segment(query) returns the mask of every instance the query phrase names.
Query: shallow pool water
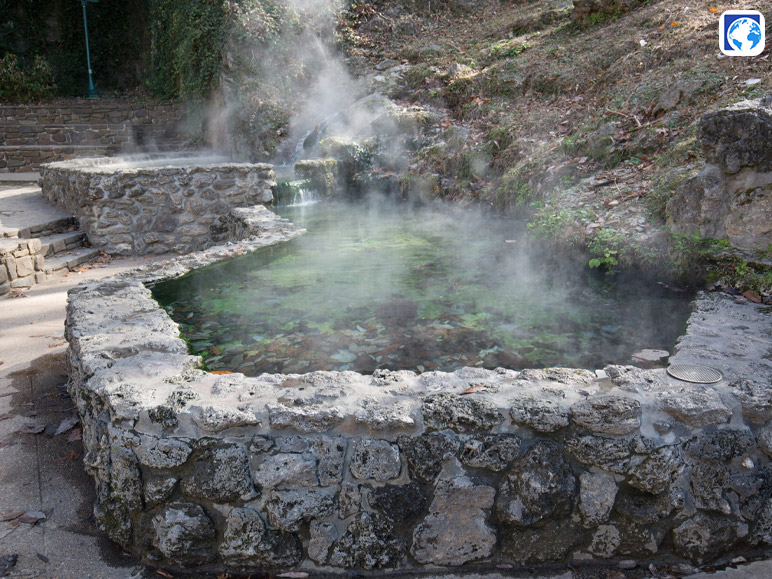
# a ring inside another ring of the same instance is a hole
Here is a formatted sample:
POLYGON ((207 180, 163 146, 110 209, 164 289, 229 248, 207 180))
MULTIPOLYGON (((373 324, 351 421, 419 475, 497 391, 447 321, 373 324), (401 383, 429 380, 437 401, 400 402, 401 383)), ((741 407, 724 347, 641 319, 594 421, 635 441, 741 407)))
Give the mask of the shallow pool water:
POLYGON ((631 354, 643 348, 671 349, 683 329, 690 310, 690 296, 629 275, 614 278, 588 271, 586 265, 562 262, 528 250, 521 226, 512 221, 459 209, 398 205, 373 198, 357 204, 323 203, 279 211, 309 232, 294 241, 196 271, 153 288, 154 296, 180 325, 193 350, 203 356, 209 369, 237 371, 253 376, 264 372, 301 373, 316 370, 352 370, 368 373, 378 368, 449 371, 465 366, 522 368, 552 366, 599 368, 609 363, 629 363, 631 354))

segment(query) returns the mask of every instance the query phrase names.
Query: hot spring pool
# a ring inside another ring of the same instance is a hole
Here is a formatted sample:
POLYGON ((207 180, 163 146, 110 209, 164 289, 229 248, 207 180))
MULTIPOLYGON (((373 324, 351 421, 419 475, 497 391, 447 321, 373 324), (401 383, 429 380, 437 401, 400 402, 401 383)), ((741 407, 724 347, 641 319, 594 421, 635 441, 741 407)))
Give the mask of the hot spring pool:
POLYGON ((643 348, 670 350, 685 328, 692 296, 663 289, 653 281, 627 276, 610 277, 546 257, 526 248, 522 226, 507 220, 458 209, 397 205, 379 199, 352 205, 329 203, 278 210, 309 233, 293 241, 199 270, 153 287, 153 295, 179 325, 194 352, 203 356, 209 370, 237 371, 252 376, 264 373, 302 373, 318 370, 352 370, 368 374, 379 368, 450 371, 466 366, 520 368, 554 366, 601 368, 610 363, 629 363, 631 354, 643 348))

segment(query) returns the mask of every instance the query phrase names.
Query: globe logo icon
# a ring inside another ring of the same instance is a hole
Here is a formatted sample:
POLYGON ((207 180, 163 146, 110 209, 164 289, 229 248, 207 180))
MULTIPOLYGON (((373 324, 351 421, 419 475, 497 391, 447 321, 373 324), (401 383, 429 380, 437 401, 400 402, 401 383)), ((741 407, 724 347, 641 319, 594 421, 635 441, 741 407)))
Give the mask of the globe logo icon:
POLYGON ((719 26, 719 41, 721 52, 728 56, 756 56, 761 54, 765 47, 765 22, 764 17, 760 12, 752 10, 728 10, 721 15, 719 26))
POLYGON ((727 33, 727 38, 730 44, 737 50, 746 53, 753 51, 758 45, 762 37, 761 29, 756 21, 746 17, 735 20, 731 25, 727 33))

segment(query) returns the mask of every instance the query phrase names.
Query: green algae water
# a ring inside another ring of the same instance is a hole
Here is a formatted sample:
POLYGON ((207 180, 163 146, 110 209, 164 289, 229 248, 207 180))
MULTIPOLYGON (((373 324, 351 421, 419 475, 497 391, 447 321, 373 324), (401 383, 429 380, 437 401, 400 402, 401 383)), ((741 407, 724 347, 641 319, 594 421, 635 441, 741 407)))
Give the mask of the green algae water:
POLYGON ((690 311, 690 297, 632 277, 593 275, 581 264, 571 266, 527 250, 522 227, 510 221, 459 209, 399 205, 375 200, 354 204, 321 203, 311 206, 279 209, 280 213, 309 232, 293 241, 198 270, 153 288, 154 296, 180 326, 194 351, 203 356, 209 370, 239 371, 251 376, 263 373, 302 373, 317 370, 352 370, 368 374, 378 368, 451 371, 464 366, 521 368, 551 366, 598 368, 610 363, 629 363, 631 354, 643 348, 670 350, 683 331, 690 311))

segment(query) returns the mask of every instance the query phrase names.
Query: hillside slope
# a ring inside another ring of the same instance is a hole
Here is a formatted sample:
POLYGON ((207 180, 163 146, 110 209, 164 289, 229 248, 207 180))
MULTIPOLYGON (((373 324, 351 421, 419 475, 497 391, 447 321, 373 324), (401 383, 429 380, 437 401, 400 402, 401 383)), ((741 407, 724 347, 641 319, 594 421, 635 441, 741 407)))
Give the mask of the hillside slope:
MULTIPOLYGON (((725 10, 738 7, 736 3, 681 0, 637 3, 626 13, 589 13, 578 21, 571 1, 479 2, 378 0, 352 3, 338 27, 352 69, 383 81, 387 94, 402 105, 416 105, 441 112, 445 119, 431 139, 411 151, 410 173, 431 177, 435 195, 461 202, 482 202, 497 210, 528 216, 531 235, 563 249, 582 252, 600 267, 634 266, 672 277, 702 282, 706 279, 768 295, 771 283, 768 252, 754 255, 734 252, 724 242, 671 234, 664 225, 666 205, 679 183, 699 170, 705 163, 696 135, 699 118, 706 111, 772 92, 769 52, 753 58, 723 57, 718 48, 718 16, 725 10)), ((753 8, 772 15, 772 1, 760 1, 753 8)))

